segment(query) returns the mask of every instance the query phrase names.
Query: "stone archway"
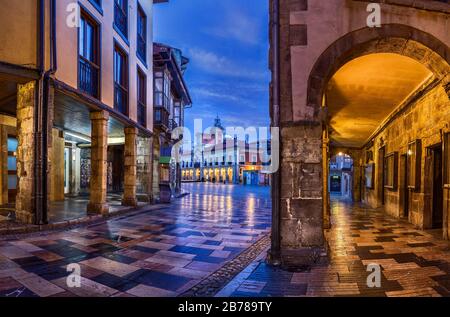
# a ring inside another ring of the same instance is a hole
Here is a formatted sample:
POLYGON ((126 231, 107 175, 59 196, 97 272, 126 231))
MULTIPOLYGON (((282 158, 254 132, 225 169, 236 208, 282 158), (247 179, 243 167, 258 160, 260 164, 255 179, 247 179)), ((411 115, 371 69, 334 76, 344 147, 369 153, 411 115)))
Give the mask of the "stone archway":
POLYGON ((397 24, 386 24, 378 28, 364 28, 349 33, 337 40, 323 52, 316 62, 309 76, 307 94, 307 107, 313 108, 315 116, 319 115, 323 102, 323 96, 328 82, 336 71, 348 62, 358 57, 370 54, 381 53, 394 53, 409 57, 417 61, 427 67, 438 79, 442 79, 442 84, 448 91, 450 84, 450 50, 442 41, 427 33, 407 25, 397 24))
MULTIPOLYGON (((323 131, 328 131, 328 108, 327 101, 325 97, 328 84, 335 74, 345 65, 355 59, 372 54, 387 53, 396 54, 411 58, 421 64, 431 72, 439 85, 449 94, 450 78, 450 50, 448 46, 432 35, 406 25, 396 24, 387 24, 379 28, 364 28, 349 33, 338 39, 323 52, 317 60, 309 76, 307 92, 307 105, 316 120, 323 120, 323 131)), ((327 159, 333 150, 330 144, 330 137, 327 132, 323 140, 328 150, 327 159)), ((324 192, 323 206, 324 212, 324 223, 328 223, 326 209, 328 209, 327 196, 324 192)), ((364 155, 362 149, 354 151, 359 161, 364 155)), ((384 177, 382 188, 384 205, 384 177)), ((334 151, 347 151, 342 149, 334 149, 334 151)), ((323 173, 326 174, 325 166, 323 164, 323 173)), ((361 176, 364 172, 361 166, 360 170, 361 176)), ((326 188, 325 180, 322 187, 326 188)), ((322 159, 326 158, 323 152, 322 159)))

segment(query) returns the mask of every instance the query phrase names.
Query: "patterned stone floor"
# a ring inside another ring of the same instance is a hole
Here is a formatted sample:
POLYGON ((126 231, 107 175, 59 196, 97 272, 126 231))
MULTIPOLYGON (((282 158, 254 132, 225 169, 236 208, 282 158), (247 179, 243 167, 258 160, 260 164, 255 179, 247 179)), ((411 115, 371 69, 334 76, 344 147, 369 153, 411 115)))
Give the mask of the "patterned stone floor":
POLYGON ((450 245, 448 241, 441 240, 436 232, 426 232, 417 230, 411 225, 404 221, 391 218, 379 210, 372 209, 342 201, 332 201, 333 228, 326 233, 330 248, 330 265, 314 267, 306 272, 287 272, 264 264, 264 253, 237 276, 224 288, 216 296, 327 296, 450 296, 450 245), (366 272, 369 264, 378 264, 381 268, 381 288, 371 288, 367 287, 367 277, 372 272, 366 272))
POLYGON ((270 230, 271 205, 269 198, 269 188, 243 187, 228 185, 214 185, 188 184, 185 189, 193 193, 164 208, 125 216, 87 227, 71 230, 44 234, 40 233, 14 239, 0 240, 0 296, 18 297, 23 296, 91 296, 175 296, 183 293, 236 257, 256 241, 267 235, 270 230), (81 288, 70 288, 67 283, 67 266, 74 263, 81 267, 81 288))

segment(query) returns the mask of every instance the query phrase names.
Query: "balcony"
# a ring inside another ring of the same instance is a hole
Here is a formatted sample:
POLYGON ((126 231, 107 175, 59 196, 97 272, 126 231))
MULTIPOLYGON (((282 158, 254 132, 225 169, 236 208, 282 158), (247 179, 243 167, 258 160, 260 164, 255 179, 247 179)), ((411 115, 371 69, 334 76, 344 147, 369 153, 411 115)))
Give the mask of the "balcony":
POLYGON ((124 36, 128 39, 128 22, 127 7, 125 4, 125 8, 121 7, 115 0, 114 2, 114 23, 117 28, 122 34, 124 36))
POLYGON ((125 115, 128 115, 128 93, 126 89, 120 85, 116 83, 115 82, 114 99, 114 108, 121 113, 125 115))
POLYGON ((79 60, 79 89, 89 95, 98 99, 99 97, 99 67, 86 59, 80 55, 79 60))
POLYGON ((164 131, 164 132, 168 132, 170 127, 169 113, 166 108, 162 107, 155 107, 154 110, 154 123, 155 127, 160 129, 164 131))
POLYGON ((179 126, 178 125, 176 121, 172 119, 170 119, 169 122, 169 130, 173 131, 175 129, 179 126))

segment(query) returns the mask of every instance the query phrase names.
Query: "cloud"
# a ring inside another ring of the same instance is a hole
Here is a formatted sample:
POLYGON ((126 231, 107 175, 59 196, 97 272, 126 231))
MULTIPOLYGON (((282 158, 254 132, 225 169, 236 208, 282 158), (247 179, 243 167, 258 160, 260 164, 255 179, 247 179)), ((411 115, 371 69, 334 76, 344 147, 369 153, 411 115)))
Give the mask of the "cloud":
POLYGON ((222 25, 208 28, 203 30, 205 33, 211 35, 221 38, 225 39, 236 40, 244 44, 251 45, 255 45, 260 43, 260 36, 261 34, 259 21, 255 18, 246 15, 238 10, 234 10, 233 9, 231 13, 229 9, 225 14, 222 25))
POLYGON ((223 56, 220 56, 213 52, 198 48, 189 48, 189 56, 193 64, 194 64, 200 69, 208 73, 218 75, 230 77, 238 77, 250 79, 263 79, 266 75, 264 72, 256 71, 238 65, 231 60, 223 56))
POLYGON ((243 99, 231 94, 227 94, 218 92, 210 89, 204 88, 194 88, 193 90, 192 88, 192 93, 200 97, 204 97, 218 99, 216 98, 221 99, 228 100, 234 102, 241 102, 244 100, 243 99))

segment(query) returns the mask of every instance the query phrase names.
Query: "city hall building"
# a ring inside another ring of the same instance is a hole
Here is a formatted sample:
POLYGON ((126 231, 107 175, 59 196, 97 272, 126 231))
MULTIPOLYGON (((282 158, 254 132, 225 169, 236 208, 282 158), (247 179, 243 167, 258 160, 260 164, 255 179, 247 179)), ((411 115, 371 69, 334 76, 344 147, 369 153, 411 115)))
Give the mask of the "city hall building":
POLYGON ((113 1, 81 0, 75 3, 69 0, 28 0, 18 1, 0 0, 0 23, 0 165, 0 203, 3 215, 23 223, 42 224, 82 217, 89 213, 107 215, 113 206, 135 206, 152 201, 153 165, 153 45, 152 16, 153 4, 168 1, 117 0, 113 1))
POLYGON ((194 144, 190 150, 183 151, 180 157, 181 175, 181 180, 185 182, 205 182, 221 184, 236 184, 262 186, 269 186, 271 181, 271 177, 269 169, 270 164, 271 144, 269 140, 263 140, 259 141, 255 140, 251 141, 245 138, 241 139, 235 135, 234 136, 226 134, 226 130, 223 126, 219 117, 214 120, 213 126, 209 128, 203 133, 198 134, 195 138, 194 144))
POLYGON ((271 94, 272 98, 271 109, 272 124, 281 129, 281 167, 273 180, 273 214, 271 262, 289 265, 300 265, 319 261, 326 254, 327 244, 323 230, 333 226, 333 217, 330 218, 330 187, 342 192, 341 184, 330 184, 330 160, 340 153, 352 159, 353 163, 349 168, 351 198, 355 204, 361 202, 368 208, 380 208, 393 217, 407 221, 420 229, 435 229, 445 240, 450 238, 450 42, 450 5, 448 1, 360 0, 346 1, 271 0, 271 33, 270 66, 272 73, 271 94))

